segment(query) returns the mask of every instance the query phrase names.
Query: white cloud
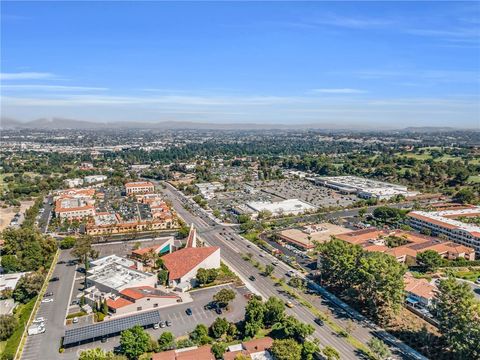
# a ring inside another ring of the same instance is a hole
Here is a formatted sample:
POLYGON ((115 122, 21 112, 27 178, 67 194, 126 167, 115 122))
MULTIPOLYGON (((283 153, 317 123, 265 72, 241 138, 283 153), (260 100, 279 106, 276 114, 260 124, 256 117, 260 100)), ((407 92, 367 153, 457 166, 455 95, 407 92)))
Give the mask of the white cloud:
POLYGON ((42 79, 46 79, 55 78, 54 74, 50 73, 40 72, 21 72, 17 73, 0 73, 0 80, 23 80, 42 79))
POLYGON ((367 93, 367 91, 358 89, 346 88, 322 88, 318 89, 313 89, 312 92, 317 93, 337 94, 356 94, 367 93))

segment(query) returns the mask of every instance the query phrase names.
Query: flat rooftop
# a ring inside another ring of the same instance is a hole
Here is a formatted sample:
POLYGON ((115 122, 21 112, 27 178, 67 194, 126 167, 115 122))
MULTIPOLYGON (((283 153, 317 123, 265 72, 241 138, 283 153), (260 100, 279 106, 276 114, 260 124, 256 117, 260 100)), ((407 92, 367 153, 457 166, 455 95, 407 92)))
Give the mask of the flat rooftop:
POLYGON ((340 226, 328 223, 323 223, 310 226, 308 228, 296 229, 289 229, 281 231, 279 234, 284 241, 290 242, 303 248, 308 249, 315 247, 313 243, 315 241, 321 243, 329 241, 331 236, 340 234, 350 231, 347 228, 340 226))
POLYGON ((91 274, 88 278, 89 281, 92 281, 112 289, 118 290, 118 291, 125 287, 129 287, 134 285, 140 281, 147 279, 153 275, 141 272, 119 264, 111 263, 106 265, 92 268, 89 272, 91 274))
POLYGON ((291 213, 298 213, 311 210, 315 210, 316 208, 308 203, 298 199, 288 199, 283 201, 275 202, 250 202, 246 205, 257 212, 264 211, 269 211, 273 214, 277 214, 282 213, 286 214, 291 213))

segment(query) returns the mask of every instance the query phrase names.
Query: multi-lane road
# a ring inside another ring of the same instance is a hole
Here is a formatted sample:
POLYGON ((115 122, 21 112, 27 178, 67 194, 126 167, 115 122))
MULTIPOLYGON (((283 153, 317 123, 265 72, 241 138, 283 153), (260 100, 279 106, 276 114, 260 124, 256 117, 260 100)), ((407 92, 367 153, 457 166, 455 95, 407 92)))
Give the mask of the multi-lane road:
MULTIPOLYGON (((361 355, 358 350, 349 342, 345 338, 341 337, 326 325, 320 326, 314 322, 315 316, 306 308, 290 297, 268 277, 262 276, 256 268, 249 262, 242 259, 241 254, 253 253, 253 259, 259 262, 264 266, 272 263, 275 258, 254 245, 236 233, 233 229, 217 224, 201 209, 195 206, 171 185, 167 184, 163 192, 172 203, 175 210, 184 221, 194 224, 198 230, 199 237, 212 246, 220 246, 222 260, 230 266, 242 279, 248 287, 265 298, 274 296, 286 301, 292 301, 296 306, 286 311, 301 321, 315 326, 315 332, 313 336, 319 340, 322 345, 329 345, 335 347, 340 353, 342 359, 359 359, 361 355), (193 214, 185 209, 185 203, 192 209, 193 214), (249 279, 252 275, 256 277, 254 281, 249 279)), ((355 329, 350 334, 363 343, 367 343, 379 329, 366 322, 359 321, 355 318, 350 318, 343 309, 337 306, 325 298, 317 296, 309 298, 320 311, 332 313, 332 320, 344 328, 352 321, 355 325, 355 329)), ((406 358, 425 359, 415 351, 402 344, 403 350, 395 346, 390 346, 396 358, 406 358)), ((279 262, 273 274, 276 278, 284 277, 287 272, 292 269, 288 265, 279 262)))

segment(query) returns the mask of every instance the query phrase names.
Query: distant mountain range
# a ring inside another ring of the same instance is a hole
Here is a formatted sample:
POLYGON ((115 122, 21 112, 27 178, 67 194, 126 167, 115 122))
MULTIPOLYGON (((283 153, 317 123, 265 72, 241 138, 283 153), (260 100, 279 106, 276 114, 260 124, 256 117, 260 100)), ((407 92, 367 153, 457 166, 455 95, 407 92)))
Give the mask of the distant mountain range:
MULTIPOLYGON (((351 130, 355 131, 364 130, 382 130, 375 126, 370 127, 355 125, 327 124, 323 123, 319 124, 299 124, 294 125, 278 124, 238 123, 211 123, 189 122, 172 121, 150 122, 116 121, 118 122, 95 122, 61 118, 43 118, 25 122, 3 116, 0 120, 0 129, 6 130, 21 129, 63 130, 70 129, 88 130, 113 129, 186 129, 221 130, 256 130, 287 129, 312 129, 335 130, 351 130)), ((407 127, 401 131, 422 133, 433 132, 444 132, 457 130, 455 128, 449 127, 407 127)), ((395 130, 392 128, 384 130, 395 130)))

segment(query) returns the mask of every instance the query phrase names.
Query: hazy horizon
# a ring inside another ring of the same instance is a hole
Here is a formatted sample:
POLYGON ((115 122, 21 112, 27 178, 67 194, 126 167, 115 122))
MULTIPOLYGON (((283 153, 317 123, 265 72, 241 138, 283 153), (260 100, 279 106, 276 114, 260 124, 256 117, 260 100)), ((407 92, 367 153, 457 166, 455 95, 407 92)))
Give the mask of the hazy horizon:
POLYGON ((1 116, 25 122, 43 118, 63 118, 94 122, 189 122, 223 124, 236 123, 293 125, 320 124, 374 128, 397 128, 430 126, 464 128, 480 128, 480 103, 479 50, 480 12, 478 4, 467 2, 304 2, 222 3, 90 2, 5 2, 1 11, 2 28, 1 116))

